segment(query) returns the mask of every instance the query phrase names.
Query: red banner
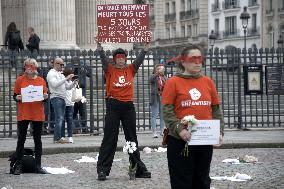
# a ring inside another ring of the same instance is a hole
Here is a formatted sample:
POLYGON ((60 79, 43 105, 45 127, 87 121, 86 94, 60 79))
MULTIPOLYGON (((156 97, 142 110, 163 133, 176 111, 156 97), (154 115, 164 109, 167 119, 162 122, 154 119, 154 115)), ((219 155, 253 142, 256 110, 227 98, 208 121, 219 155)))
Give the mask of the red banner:
POLYGON ((149 5, 143 4, 106 4, 102 5, 97 5, 97 19, 98 33, 97 37, 99 42, 106 43, 129 43, 138 42, 136 43, 151 42, 151 33, 149 27, 149 5))

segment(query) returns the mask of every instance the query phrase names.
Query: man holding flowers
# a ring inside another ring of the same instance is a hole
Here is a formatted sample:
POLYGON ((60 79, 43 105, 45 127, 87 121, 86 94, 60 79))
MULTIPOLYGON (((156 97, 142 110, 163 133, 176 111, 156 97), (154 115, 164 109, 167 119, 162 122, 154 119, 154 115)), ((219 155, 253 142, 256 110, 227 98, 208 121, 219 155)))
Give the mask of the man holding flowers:
POLYGON ((211 161, 213 150, 213 145, 202 145, 188 146, 188 142, 191 138, 191 134, 195 129, 195 125, 198 120, 206 120, 219 119, 221 124, 220 135, 220 146, 222 142, 224 124, 220 108, 220 104, 218 94, 214 82, 208 77, 201 75, 202 62, 204 61, 201 48, 195 45, 193 45, 186 48, 182 51, 178 65, 179 71, 176 76, 173 77, 168 80, 165 85, 162 97, 163 110, 165 123, 169 129, 169 135, 167 141, 167 151, 168 165, 170 177, 171 187, 175 189, 209 189, 211 181, 209 175, 211 161))

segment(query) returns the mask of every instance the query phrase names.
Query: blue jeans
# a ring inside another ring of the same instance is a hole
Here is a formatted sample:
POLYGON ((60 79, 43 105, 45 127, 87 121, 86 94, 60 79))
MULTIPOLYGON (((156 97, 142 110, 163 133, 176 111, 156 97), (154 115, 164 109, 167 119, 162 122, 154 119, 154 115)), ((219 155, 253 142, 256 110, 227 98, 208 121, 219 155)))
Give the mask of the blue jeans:
POLYGON ((54 111, 55 119, 54 136, 54 140, 56 141, 60 139, 62 137, 61 134, 62 125, 64 120, 65 114, 65 106, 66 108, 65 100, 61 98, 57 97, 53 97, 55 98, 51 98, 51 103, 53 107, 54 111))
POLYGON ((61 131, 61 136, 64 137, 65 137, 65 123, 66 120, 67 126, 67 131, 68 137, 72 137, 74 124, 73 121, 73 116, 74 106, 66 106, 65 110, 65 121, 64 121, 63 122, 62 128, 61 131))
POLYGON ((151 120, 150 118, 151 125, 151 129, 154 131, 156 131, 156 124, 157 126, 156 120, 158 115, 159 115, 160 121, 160 130, 162 133, 165 125, 163 117, 162 108, 161 100, 161 96, 157 96, 157 101, 155 101, 151 104, 150 109, 151 107, 151 120))

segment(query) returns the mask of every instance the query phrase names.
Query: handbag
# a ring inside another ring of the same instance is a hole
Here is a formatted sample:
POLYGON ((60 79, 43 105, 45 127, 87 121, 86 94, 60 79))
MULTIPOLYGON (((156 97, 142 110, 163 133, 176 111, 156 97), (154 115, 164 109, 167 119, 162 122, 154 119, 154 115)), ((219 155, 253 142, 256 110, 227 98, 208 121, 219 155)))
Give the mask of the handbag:
MULTIPOLYGON (((35 173, 36 171, 36 161, 34 155, 34 151, 32 149, 28 148, 24 148, 23 152, 23 156, 21 162, 22 160, 22 172, 25 173, 35 173)), ((10 174, 13 174, 15 170, 18 163, 17 156, 16 152, 15 152, 9 156, 10 166, 10 174)))
POLYGON ((79 85, 76 85, 75 88, 72 89, 72 93, 71 100, 73 102, 77 102, 81 101, 83 97, 82 92, 82 88, 79 87, 79 85))
POLYGON ((163 132, 163 136, 162 145, 165 146, 167 145, 168 141, 169 128, 165 128, 163 132))

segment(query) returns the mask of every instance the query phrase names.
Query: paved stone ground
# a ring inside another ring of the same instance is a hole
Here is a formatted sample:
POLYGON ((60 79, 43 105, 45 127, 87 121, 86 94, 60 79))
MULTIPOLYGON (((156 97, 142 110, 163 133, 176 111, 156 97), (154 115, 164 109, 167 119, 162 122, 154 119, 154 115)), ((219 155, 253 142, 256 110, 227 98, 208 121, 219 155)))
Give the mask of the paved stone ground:
MULTIPOLYGON (((123 152, 116 152, 115 159, 123 159, 120 161, 114 162, 111 173, 107 181, 103 182, 97 181, 96 167, 96 163, 78 163, 73 160, 79 159, 84 155, 94 158, 97 153, 76 153, 48 155, 43 156, 43 165, 53 167, 65 167, 75 171, 75 173, 66 175, 48 175, 24 174, 17 176, 7 174, 9 171, 9 164, 6 158, 0 158, 0 188, 5 187, 11 189, 25 189, 54 188, 67 189, 79 188, 85 189, 89 188, 120 189, 169 189, 170 187, 167 165, 166 153, 156 153, 146 154, 141 151, 141 156, 147 167, 152 173, 152 179, 138 179, 129 182, 127 173, 128 163, 128 157, 123 152)), ((211 166, 211 176, 231 176, 237 172, 251 175, 254 179, 252 181, 244 182, 218 181, 212 181, 211 185, 216 189, 284 189, 284 148, 272 148, 268 149, 258 148, 251 148, 249 149, 218 149, 214 150, 213 160, 211 166), (225 164, 220 161, 226 158, 234 158, 248 154, 259 158, 259 163, 255 164, 243 164, 237 165, 225 164)))

